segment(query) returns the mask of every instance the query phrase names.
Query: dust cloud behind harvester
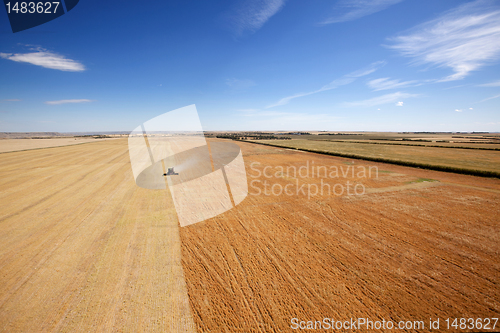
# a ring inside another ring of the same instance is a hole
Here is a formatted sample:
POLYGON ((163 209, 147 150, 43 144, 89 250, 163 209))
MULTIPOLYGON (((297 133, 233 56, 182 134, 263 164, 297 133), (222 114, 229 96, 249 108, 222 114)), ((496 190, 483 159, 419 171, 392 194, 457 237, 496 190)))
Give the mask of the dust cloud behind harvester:
POLYGON ((205 139, 195 105, 186 107, 165 113, 150 120, 139 126, 130 133, 128 140, 130 158, 135 181, 138 186, 149 189, 165 189, 169 187, 181 226, 197 223, 225 212, 244 200, 248 193, 247 179, 242 154, 239 146, 230 142, 213 142, 209 145, 205 139), (172 167, 178 175, 166 175, 166 171, 172 167))

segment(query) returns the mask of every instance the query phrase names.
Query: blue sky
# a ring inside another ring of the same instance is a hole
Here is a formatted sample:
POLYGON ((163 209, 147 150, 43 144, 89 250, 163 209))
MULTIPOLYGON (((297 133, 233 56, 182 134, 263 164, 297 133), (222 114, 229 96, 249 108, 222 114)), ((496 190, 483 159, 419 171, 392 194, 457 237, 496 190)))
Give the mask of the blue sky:
POLYGON ((204 130, 454 131, 500 131, 500 4, 494 1, 420 0, 325 0, 147 1, 106 1, 82 0, 71 12, 43 25, 12 34, 5 9, 0 11, 0 131, 130 131, 147 120, 168 111, 196 103, 204 130))

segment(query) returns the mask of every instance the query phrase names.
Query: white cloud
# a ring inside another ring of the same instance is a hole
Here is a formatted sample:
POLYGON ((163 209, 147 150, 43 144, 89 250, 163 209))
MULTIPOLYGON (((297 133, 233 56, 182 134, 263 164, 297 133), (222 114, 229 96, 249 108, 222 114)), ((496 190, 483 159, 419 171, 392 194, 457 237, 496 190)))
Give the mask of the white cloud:
MULTIPOLYGON (((352 102, 346 102, 341 105, 347 107, 368 107, 390 103, 395 102, 401 99, 410 98, 420 96, 417 94, 412 94, 399 92, 395 92, 397 93, 388 94, 377 97, 370 99, 360 101, 352 102)), ((399 102, 402 103, 404 102, 399 102)))
POLYGON ((438 18, 417 26, 408 33, 389 39, 395 43, 389 47, 399 51, 403 55, 414 58, 416 63, 428 63, 443 67, 451 68, 455 73, 439 81, 450 81, 464 78, 470 73, 500 58, 500 8, 491 1, 478 0, 460 6, 444 14, 438 18))
POLYGON ((482 84, 478 86, 485 87, 500 87, 500 80, 497 81, 485 84, 482 84))
POLYGON ((357 78, 368 75, 374 72, 380 68, 386 65, 388 63, 385 61, 377 61, 364 68, 361 69, 350 73, 344 76, 347 77, 352 77, 357 78))
POLYGON ((499 95, 497 95, 481 100, 479 103, 487 101, 493 99, 499 98, 500 97, 500 93, 499 95))
POLYGON ((407 81, 399 82, 399 79, 391 80, 388 78, 382 78, 378 79, 375 79, 368 82, 367 85, 371 88, 376 91, 392 89, 405 87, 412 86, 416 85, 417 81, 413 80, 411 81, 407 81))
POLYGON ((330 17, 319 24, 325 25, 333 23, 337 23, 355 20, 365 16, 370 15, 385 9, 392 5, 397 4, 403 0, 339 0, 335 8, 335 14, 330 17), (337 12, 344 12, 340 14, 337 12))
POLYGON ((66 104, 71 103, 82 103, 93 102, 93 100, 85 99, 72 99, 68 100, 64 100, 50 101, 46 101, 45 104, 54 105, 66 104))
POLYGON ((0 57, 6 59, 11 60, 17 62, 23 62, 28 63, 46 68, 55 69, 63 71, 69 71, 76 72, 85 70, 85 66, 77 61, 70 59, 68 59, 61 55, 39 48, 36 52, 26 53, 18 53, 14 54, 10 53, 0 53, 0 57))
POLYGON ((230 25, 231 25, 237 36, 241 36, 243 33, 248 32, 252 33, 258 30, 274 15, 285 5, 285 0, 244 0, 240 2, 240 4, 229 16, 230 25))
POLYGON ((467 85, 455 85, 457 86, 448 87, 443 89, 443 90, 447 90, 454 89, 466 86, 469 86, 467 85))
POLYGON ((367 67, 350 73, 340 78, 333 81, 317 90, 309 92, 304 93, 300 93, 282 98, 277 102, 266 107, 267 108, 288 104, 291 100, 300 97, 302 97, 337 88, 337 87, 349 84, 355 81, 357 78, 368 75, 374 72, 378 69, 387 63, 384 61, 378 61, 371 64, 367 67))
POLYGON ((460 109, 455 109, 455 112, 461 112, 464 110, 460 109))
POLYGON ((404 102, 400 101, 396 103, 396 106, 403 106, 404 104, 404 102))
POLYGON ((473 110, 473 108, 469 108, 469 110, 473 110))

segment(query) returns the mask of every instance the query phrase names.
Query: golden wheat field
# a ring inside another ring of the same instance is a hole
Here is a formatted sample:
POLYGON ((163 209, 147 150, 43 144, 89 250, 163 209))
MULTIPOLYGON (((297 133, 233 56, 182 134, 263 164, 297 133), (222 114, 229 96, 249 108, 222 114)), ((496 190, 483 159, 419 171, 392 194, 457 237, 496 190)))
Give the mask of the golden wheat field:
POLYGON ((7 152, 27 150, 55 147, 71 145, 94 142, 98 141, 102 141, 104 139, 86 138, 78 138, 69 137, 65 138, 57 138, 35 139, 0 139, 0 153, 7 152))
POLYGON ((131 173, 126 140, 111 140, 82 145, 0 154, 0 195, 2 204, 0 214, 0 332, 112 332, 121 331, 134 332, 195 332, 182 271, 179 236, 175 212, 168 204, 166 192, 144 190, 136 186, 131 173))
POLYGON ((500 315, 500 221, 498 214, 500 199, 500 180, 453 174, 302 152, 288 149, 238 142, 243 152, 249 185, 249 196, 235 208, 209 220, 180 228, 168 191, 143 189, 136 186, 132 175, 126 139, 0 154, 0 332, 292 332, 291 319, 308 320, 367 318, 373 320, 422 321, 426 324, 432 318, 494 318, 500 315))

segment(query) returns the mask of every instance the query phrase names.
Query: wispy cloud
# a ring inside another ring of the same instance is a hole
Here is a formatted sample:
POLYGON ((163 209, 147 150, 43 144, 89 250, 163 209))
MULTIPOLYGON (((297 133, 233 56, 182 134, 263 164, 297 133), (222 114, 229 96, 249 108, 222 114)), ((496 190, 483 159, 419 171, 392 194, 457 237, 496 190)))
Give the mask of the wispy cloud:
POLYGON ((458 85, 450 87, 449 87, 442 89, 445 90, 455 89, 458 88, 467 86, 469 85, 458 85))
POLYGON ((274 15, 285 5, 285 0, 242 0, 228 16, 229 23, 234 31, 236 36, 240 36, 247 32, 252 33, 258 30, 274 15))
POLYGON ((447 12, 438 18, 425 23, 414 28, 407 33, 390 39, 394 44, 387 47, 397 50, 403 55, 414 58, 416 63, 428 63, 443 67, 451 68, 455 73, 440 80, 441 82, 461 79, 467 76, 470 72, 478 69, 500 58, 500 7, 493 2, 489 1, 478 0, 471 3, 467 3, 447 12))
POLYGON ((417 85, 417 81, 414 80, 410 81, 406 81, 400 82, 399 79, 391 80, 388 78, 379 78, 381 79, 376 79, 369 81, 368 81, 367 85, 375 91, 385 90, 392 89, 398 89, 404 87, 413 86, 417 85))
POLYGON ((267 108, 284 105, 289 103, 293 99, 310 95, 325 91, 334 89, 340 86, 346 85, 354 82, 357 78, 368 75, 374 72, 378 69, 387 63, 384 61, 379 61, 373 63, 367 67, 350 73, 340 78, 333 81, 317 90, 309 92, 304 93, 300 93, 282 98, 277 102, 266 107, 267 108))
POLYGON ((0 53, 0 57, 6 59, 11 60, 17 62, 23 62, 28 63, 46 68, 54 69, 58 70, 65 71, 77 72, 85 70, 85 66, 79 62, 71 59, 66 58, 63 56, 46 50, 41 48, 37 48, 36 52, 24 53, 0 53))
MULTIPOLYGON (((388 94, 377 97, 370 99, 353 102, 345 102, 340 106, 349 107, 368 107, 385 104, 392 103, 402 99, 410 98, 420 96, 417 94, 412 94, 399 92, 395 92, 397 93, 388 94)), ((399 106, 403 106, 403 102, 398 102, 402 104, 399 106)))
POLYGON ((225 84, 232 88, 239 90, 248 88, 256 85, 256 84, 253 80, 247 79, 243 79, 229 78, 231 79, 226 79, 225 84))
POLYGON ((461 112, 464 110, 460 109, 455 109, 455 112, 461 112))
POLYGON ((479 86, 484 87, 500 87, 500 80, 493 82, 479 85, 479 86))
POLYGON ((82 103, 93 102, 93 100, 85 99, 72 99, 68 100, 64 100, 50 101, 46 101, 45 104, 52 105, 56 105, 72 103, 82 103))
POLYGON ((396 106, 403 106, 404 104, 404 102, 400 101, 396 103, 396 106))
POLYGON ((500 96, 500 94, 493 96, 482 100, 479 102, 478 103, 484 102, 489 100, 499 98, 500 96))
POLYGON ((18 102, 22 100, 20 99, 5 99, 1 100, 1 102, 18 102))
POLYGON ((328 24, 337 23, 355 20, 360 18, 366 16, 376 13, 404 0, 339 0, 334 9, 334 14, 319 24, 325 25, 328 24))

